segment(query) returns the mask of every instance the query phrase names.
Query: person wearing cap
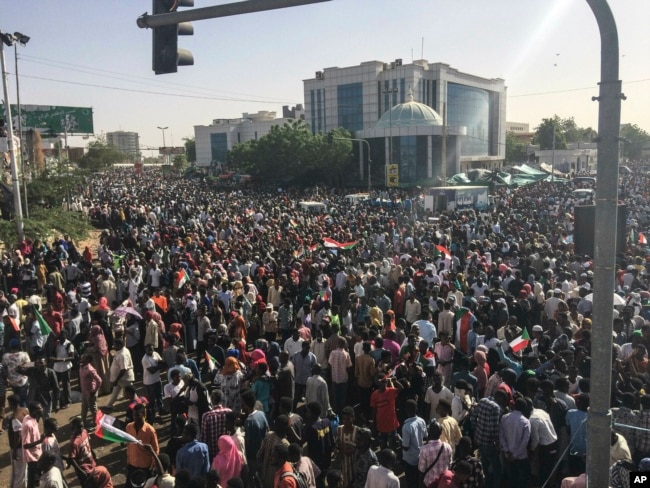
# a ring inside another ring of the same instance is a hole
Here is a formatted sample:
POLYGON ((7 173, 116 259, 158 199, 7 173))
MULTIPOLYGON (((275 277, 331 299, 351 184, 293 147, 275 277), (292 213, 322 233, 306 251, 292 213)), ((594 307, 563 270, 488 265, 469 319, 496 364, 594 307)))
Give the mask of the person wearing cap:
POLYGON ((534 325, 532 329, 532 338, 530 346, 534 354, 539 355, 545 354, 551 347, 551 342, 549 336, 544 334, 544 328, 540 325, 534 325))
POLYGON ((265 338, 268 342, 272 342, 276 340, 278 331, 278 313, 274 311, 274 307, 272 303, 267 302, 266 309, 262 316, 262 330, 264 334, 265 338))

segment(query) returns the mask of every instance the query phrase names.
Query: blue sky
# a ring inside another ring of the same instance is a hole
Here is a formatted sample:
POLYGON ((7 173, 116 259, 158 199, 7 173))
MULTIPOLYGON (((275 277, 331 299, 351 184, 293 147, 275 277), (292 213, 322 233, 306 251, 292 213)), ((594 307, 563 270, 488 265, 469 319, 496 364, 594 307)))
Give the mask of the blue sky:
MULTIPOLYGON (((92 106, 96 133, 118 130, 138 131, 143 146, 162 146, 162 132, 155 127, 167 125, 166 144, 182 145, 182 137, 193 136, 193 125, 207 125, 215 118, 235 118, 246 112, 271 109, 281 114, 281 106, 303 103, 303 79, 314 77, 314 71, 333 66, 349 66, 372 60, 390 61, 400 57, 406 62, 423 57, 431 62, 444 62, 459 70, 489 78, 504 78, 508 87, 507 120, 536 124, 555 113, 563 117, 574 116, 578 125, 597 127, 598 104, 590 99, 599 92, 600 42, 596 21, 585 0, 336 0, 320 4, 226 18, 194 22, 194 36, 179 38, 179 46, 193 52, 195 66, 179 68, 178 74, 155 76, 151 69, 151 31, 136 27, 136 18, 146 11, 151 12, 151 1, 130 0, 3 1, 0 31, 18 31, 31 37, 29 45, 19 48, 21 104, 92 106)), ((650 30, 646 28, 650 12, 649 0, 610 0, 618 26, 621 58, 620 76, 627 99, 623 104, 621 122, 636 123, 650 133, 650 30)), ((14 52, 10 47, 6 52, 11 102, 15 104, 14 52)), ((195 8, 229 2, 214 0, 195 0, 195 8)))

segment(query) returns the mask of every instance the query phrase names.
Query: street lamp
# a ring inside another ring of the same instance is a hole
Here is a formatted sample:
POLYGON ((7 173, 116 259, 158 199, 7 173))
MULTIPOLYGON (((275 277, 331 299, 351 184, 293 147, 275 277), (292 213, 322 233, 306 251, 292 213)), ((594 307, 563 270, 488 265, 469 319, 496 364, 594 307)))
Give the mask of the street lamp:
POLYGON ((162 131, 163 143, 163 149, 167 154, 166 153, 167 158, 167 162, 169 165, 169 155, 167 151, 165 139, 165 130, 169 129, 167 128, 169 127, 162 127, 158 126, 157 128, 161 130, 162 131))
POLYGON ((22 123, 19 82, 18 59, 18 45, 24 46, 29 42, 30 37, 19 32, 14 32, 14 39, 15 69, 17 102, 18 112, 18 137, 20 141, 20 153, 19 153, 21 169, 23 181, 23 188, 25 204, 25 217, 29 219, 26 179, 24 151, 22 123))
POLYGON ((0 32, 0 66, 2 74, 5 113, 6 113, 8 151, 10 156, 15 217, 18 237, 21 242, 24 238, 24 232, 22 206, 18 176, 18 171, 15 153, 15 149, 12 118, 11 113, 11 105, 9 101, 7 76, 4 52, 4 45, 12 46, 14 42, 14 37, 10 34, 0 32))

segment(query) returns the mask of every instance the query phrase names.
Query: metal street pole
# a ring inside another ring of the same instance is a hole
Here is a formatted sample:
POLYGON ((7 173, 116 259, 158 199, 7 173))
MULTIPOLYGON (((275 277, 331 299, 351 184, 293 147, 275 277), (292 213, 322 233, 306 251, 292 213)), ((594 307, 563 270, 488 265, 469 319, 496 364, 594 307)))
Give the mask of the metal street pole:
POLYGON ((5 62, 4 45, 12 46, 13 40, 13 36, 0 32, 0 60, 2 75, 5 111, 7 119, 7 141, 11 167, 14 205, 14 211, 18 237, 20 241, 24 240, 24 233, 22 207, 20 193, 20 187, 18 175, 18 171, 15 153, 15 149, 11 108, 8 93, 8 80, 5 62))
POLYGON ((136 22, 139 28, 151 28, 188 22, 265 11, 284 8, 293 7, 325 2, 331 0, 244 0, 246 1, 235 2, 177 12, 152 15, 146 13, 139 17, 136 22))
POLYGON ((371 158, 369 142, 368 141, 364 139, 350 138, 342 138, 334 137, 333 139, 354 141, 367 144, 366 145, 368 150, 368 192, 370 195, 371 189, 371 162, 372 164, 371 158))
MULTIPOLYGON (((392 164, 393 151, 392 138, 392 110, 393 106, 392 95, 398 93, 398 88, 391 88, 383 91, 383 94, 389 94, 389 108, 388 106, 389 114, 389 156, 387 161, 386 166, 392 164)), ((386 170, 386 174, 385 176, 386 180, 385 184, 388 186, 388 174, 386 170)))
POLYGON ((27 189, 26 182, 25 160, 24 155, 25 147, 23 138, 22 119, 20 99, 18 60, 18 45, 26 45, 30 38, 29 37, 18 32, 14 32, 14 36, 15 40, 14 44, 15 64, 16 90, 18 113, 18 137, 20 141, 20 150, 19 154, 21 171, 23 184, 24 201, 25 205, 24 209, 25 213, 25 218, 29 218, 27 189))
POLYGON ((165 136, 165 130, 169 129, 167 128, 169 127, 158 127, 160 126, 156 127, 162 131, 163 143, 163 147, 166 154, 167 164, 169 164, 169 155, 166 147, 165 136))
POLYGON ((599 88, 599 96, 592 99, 599 101, 598 145, 597 187, 595 209, 595 221, 606 225, 596 225, 594 235, 594 285, 591 377, 604 387, 592 389, 587 420, 587 484, 591 487, 607 486, 609 478, 611 426, 610 402, 611 398, 613 295, 616 265, 616 233, 611 230, 616 229, 617 221, 619 152, 618 147, 620 127, 621 99, 625 98, 621 91, 621 82, 619 78, 619 52, 617 26, 607 0, 587 0, 598 24, 601 40, 601 66, 599 88))
POLYGON ((555 122, 553 122, 553 129, 552 150, 552 170, 551 181, 554 182, 555 164, 555 159, 556 139, 556 131, 555 122))

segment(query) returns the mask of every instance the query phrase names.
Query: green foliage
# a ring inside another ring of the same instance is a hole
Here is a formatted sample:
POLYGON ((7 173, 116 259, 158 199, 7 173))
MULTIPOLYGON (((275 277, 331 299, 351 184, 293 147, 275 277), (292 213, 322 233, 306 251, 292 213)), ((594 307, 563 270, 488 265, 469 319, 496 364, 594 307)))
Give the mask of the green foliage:
POLYGON ((301 120, 292 120, 281 126, 274 126, 267 135, 257 140, 248 141, 236 145, 228 152, 227 159, 228 167, 233 170, 254 175, 263 181, 274 180, 286 180, 294 178, 298 181, 313 181, 316 177, 319 183, 336 183, 345 164, 350 160, 352 149, 351 141, 343 140, 350 137, 350 133, 343 129, 332 130, 333 139, 331 145, 324 134, 312 134, 307 124, 301 120))
POLYGON ((127 155, 118 150, 114 146, 108 145, 105 141, 97 140, 96 141, 90 142, 88 146, 88 152, 83 156, 79 162, 79 167, 82 168, 94 171, 101 171, 111 167, 115 164, 120 164, 126 161, 127 155))
POLYGON ((196 143, 194 137, 188 137, 183 139, 184 140, 185 152, 186 158, 188 162, 192 163, 196 162, 196 143))
POLYGON ((622 124, 620 131, 620 137, 623 141, 621 149, 621 156, 633 160, 640 160, 642 156, 642 152, 644 144, 650 142, 650 134, 635 124, 622 124))
POLYGON ((519 163, 523 162, 527 160, 527 150, 526 145, 517 138, 515 134, 511 132, 506 132, 506 148, 505 161, 508 163, 519 163))
MULTIPOLYGON (((25 236, 33 239, 50 240, 54 237, 61 235, 68 234, 76 241, 86 239, 92 227, 86 218, 81 213, 73 212, 68 212, 59 207, 49 208, 44 208, 35 205, 31 205, 29 210, 30 218, 23 220, 25 236)), ((0 220, 0 235, 5 243, 18 243, 18 237, 15 221, 0 220)))
POLYGON ((555 149, 567 149, 567 143, 590 142, 597 136, 597 132, 590 127, 584 128, 577 126, 573 117, 563 119, 556 115, 551 118, 543 119, 542 123, 535 129, 535 134, 533 138, 533 144, 539 144, 542 150, 553 149, 553 134, 555 131, 555 149))
POLYGON ((188 160, 185 154, 178 154, 180 155, 175 155, 173 159, 173 165, 175 169, 181 170, 185 169, 188 165, 188 160))

